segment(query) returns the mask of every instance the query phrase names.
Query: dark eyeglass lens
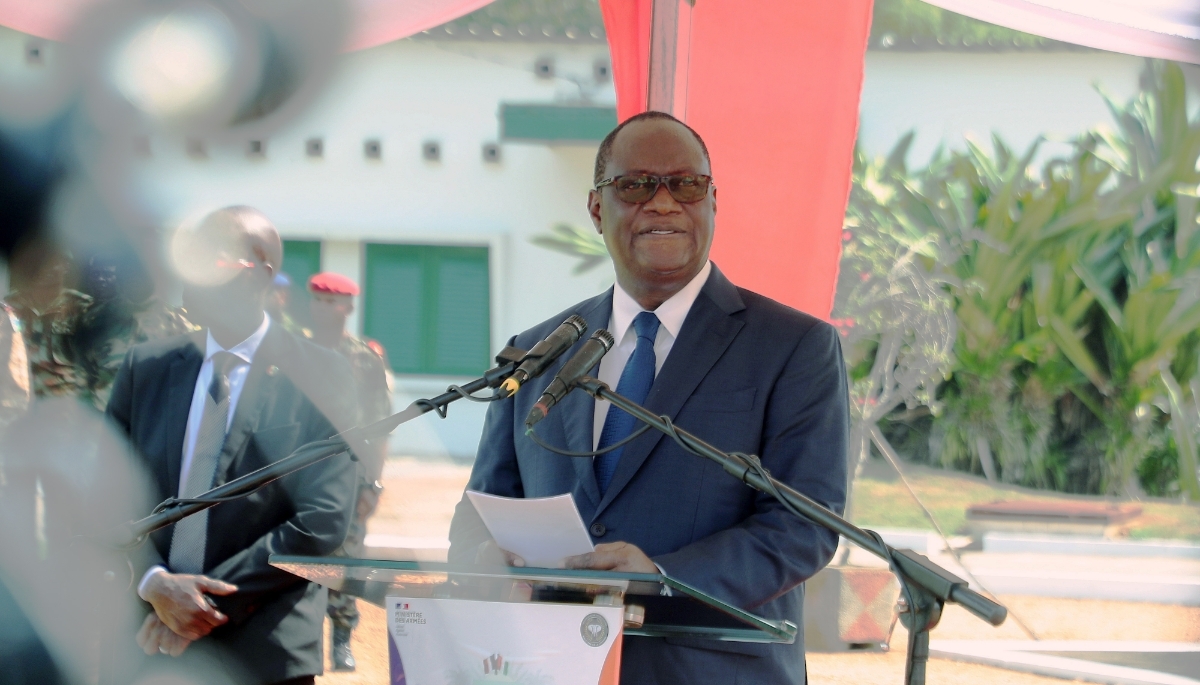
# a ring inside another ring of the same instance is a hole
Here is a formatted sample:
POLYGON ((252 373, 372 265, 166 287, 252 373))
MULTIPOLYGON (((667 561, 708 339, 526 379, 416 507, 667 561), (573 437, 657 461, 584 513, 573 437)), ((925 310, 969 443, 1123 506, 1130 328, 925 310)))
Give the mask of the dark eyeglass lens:
POLYGON ((646 176, 619 178, 615 184, 618 197, 625 202, 634 203, 640 203, 648 201, 657 190, 657 178, 646 176))
POLYGON ((704 179, 694 176, 675 176, 666 179, 669 191, 678 202, 694 202, 700 200, 707 194, 708 184, 704 179))
MULTIPOLYGON (((652 176, 637 176, 618 179, 615 184, 618 197, 625 202, 634 203, 642 203, 647 201, 658 191, 658 179, 652 176)), ((663 181, 676 201, 683 202, 694 202, 700 200, 707 194, 709 185, 704 178, 690 176, 677 176, 663 177, 663 181)))

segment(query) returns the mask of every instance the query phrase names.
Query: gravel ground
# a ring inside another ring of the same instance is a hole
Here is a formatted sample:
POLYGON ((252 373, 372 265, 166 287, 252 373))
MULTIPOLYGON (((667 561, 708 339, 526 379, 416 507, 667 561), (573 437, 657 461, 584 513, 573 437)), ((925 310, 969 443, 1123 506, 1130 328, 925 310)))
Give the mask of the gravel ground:
MULTIPOLYGON (((1149 640, 1200 642, 1200 608, 1125 602, 1005 596, 999 598, 1042 639, 1149 640)), ((379 510, 369 525, 370 532, 418 537, 444 537, 469 473, 469 466, 402 458, 389 461, 384 474, 385 490, 379 510)), ((889 653, 808 654, 810 681, 815 684, 898 684, 903 681, 905 633, 898 627, 889 653)), ((360 667, 353 673, 329 673, 317 681, 323 685, 382 685, 387 682, 388 670, 384 610, 359 602, 364 620, 354 635, 354 651, 360 667)), ((936 659, 930 661, 927 682, 986 685, 1018 685, 1065 682, 1059 679, 1034 676, 991 667, 936 659)), ((1025 635, 1012 619, 999 628, 992 628, 952 605, 933 634, 933 639, 1025 639, 1025 635)))

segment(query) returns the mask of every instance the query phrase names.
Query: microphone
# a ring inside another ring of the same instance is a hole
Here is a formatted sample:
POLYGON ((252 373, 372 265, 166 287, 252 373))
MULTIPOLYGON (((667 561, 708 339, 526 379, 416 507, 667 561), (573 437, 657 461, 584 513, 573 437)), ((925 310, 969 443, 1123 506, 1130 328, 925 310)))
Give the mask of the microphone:
POLYGON ((614 344, 614 338, 608 331, 601 329, 596 331, 574 356, 565 364, 530 411, 525 422, 526 427, 530 428, 545 418, 551 408, 572 390, 579 378, 587 374, 590 369, 594 367, 614 344))
POLYGON ((533 347, 527 354, 525 360, 509 378, 504 381, 500 387, 500 391, 506 393, 505 398, 514 395, 522 384, 530 378, 538 376, 555 360, 576 343, 587 330, 588 326, 586 321, 578 315, 572 315, 548 336, 533 347))

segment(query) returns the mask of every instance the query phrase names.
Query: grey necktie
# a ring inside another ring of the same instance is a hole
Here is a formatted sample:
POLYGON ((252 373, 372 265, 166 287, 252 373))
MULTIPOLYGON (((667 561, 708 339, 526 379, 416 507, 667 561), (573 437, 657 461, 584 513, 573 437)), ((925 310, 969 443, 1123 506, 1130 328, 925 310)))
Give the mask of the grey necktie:
MULTIPOLYGON (((225 441, 230 401, 229 372, 244 361, 234 354, 222 351, 214 355, 212 380, 204 397, 205 404, 187 479, 180 497, 186 499, 194 498, 211 489, 214 480, 217 463, 225 441)), ((178 521, 175 525, 169 552, 168 564, 171 572, 198 574, 204 570, 208 509, 178 521)))

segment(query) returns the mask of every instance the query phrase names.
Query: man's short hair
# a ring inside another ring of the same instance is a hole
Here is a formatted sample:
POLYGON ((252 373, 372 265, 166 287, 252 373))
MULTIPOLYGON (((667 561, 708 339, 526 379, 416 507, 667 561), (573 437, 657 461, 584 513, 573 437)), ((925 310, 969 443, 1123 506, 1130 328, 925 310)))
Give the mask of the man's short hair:
POLYGON ((605 137, 601 143, 596 157, 594 173, 594 184, 600 183, 605 177, 606 168, 612 156, 612 149, 615 139, 621 130, 634 122, 650 120, 669 120, 679 124, 688 130, 699 144, 707 164, 711 167, 711 159, 707 147, 699 134, 685 123, 668 113, 651 110, 637 114, 618 125, 605 137))

